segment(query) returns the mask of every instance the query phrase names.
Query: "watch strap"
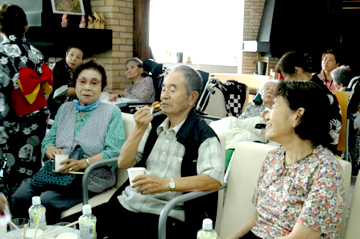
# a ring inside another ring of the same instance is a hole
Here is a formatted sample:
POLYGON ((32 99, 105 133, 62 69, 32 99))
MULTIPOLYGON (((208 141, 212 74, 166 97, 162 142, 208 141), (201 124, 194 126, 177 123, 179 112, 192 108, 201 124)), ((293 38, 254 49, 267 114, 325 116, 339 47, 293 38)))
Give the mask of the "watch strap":
POLYGON ((170 178, 169 187, 170 187, 170 191, 173 192, 175 191, 175 183, 174 178, 170 178))

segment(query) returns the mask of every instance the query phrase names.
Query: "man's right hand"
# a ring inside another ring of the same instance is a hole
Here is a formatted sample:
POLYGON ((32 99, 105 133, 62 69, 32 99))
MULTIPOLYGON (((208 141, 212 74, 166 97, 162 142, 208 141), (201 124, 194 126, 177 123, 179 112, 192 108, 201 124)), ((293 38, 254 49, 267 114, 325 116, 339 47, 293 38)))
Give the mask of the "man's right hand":
POLYGON ((149 107, 147 106, 140 108, 134 115, 134 119, 136 123, 136 126, 140 129, 146 130, 148 127, 150 123, 153 119, 153 116, 151 112, 149 107))
POLYGON ((46 156, 50 159, 54 160, 55 158, 55 154, 64 154, 62 150, 57 148, 57 147, 53 145, 48 147, 47 147, 45 151, 46 156))

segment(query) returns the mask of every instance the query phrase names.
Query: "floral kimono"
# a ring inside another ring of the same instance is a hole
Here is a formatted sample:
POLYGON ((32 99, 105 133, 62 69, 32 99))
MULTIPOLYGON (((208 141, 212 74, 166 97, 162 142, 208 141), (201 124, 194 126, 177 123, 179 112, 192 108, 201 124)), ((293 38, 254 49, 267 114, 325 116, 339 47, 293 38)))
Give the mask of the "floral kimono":
POLYGON ((44 57, 42 53, 34 47, 29 44, 24 36, 19 36, 11 35, 0 44, 0 149, 2 150, 4 157, 0 157, 0 170, 3 169, 3 180, 5 187, 5 191, 10 197, 24 179, 32 177, 41 167, 41 144, 46 132, 47 121, 49 114, 47 107, 46 98, 43 92, 46 85, 48 93, 50 93, 52 84, 52 72, 44 63, 44 57), (46 70, 46 77, 44 73, 46 70))

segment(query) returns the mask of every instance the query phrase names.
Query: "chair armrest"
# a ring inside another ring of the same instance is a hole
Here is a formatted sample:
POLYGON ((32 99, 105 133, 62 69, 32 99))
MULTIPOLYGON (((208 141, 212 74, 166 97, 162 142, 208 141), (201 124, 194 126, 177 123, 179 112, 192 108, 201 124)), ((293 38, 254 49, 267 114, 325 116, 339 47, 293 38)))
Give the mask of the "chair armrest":
POLYGON ((223 119, 223 118, 215 116, 203 115, 198 115, 199 117, 200 118, 204 120, 208 120, 215 121, 223 119))
POLYGON ((86 169, 82 179, 82 189, 83 201, 83 205, 88 204, 89 197, 88 194, 88 178, 90 173, 95 169, 99 167, 104 166, 106 165, 111 166, 117 163, 118 158, 112 158, 110 159, 109 159, 98 161, 89 165, 86 169))
POLYGON ((183 194, 172 199, 168 202, 166 204, 162 210, 160 214, 158 226, 158 239, 165 239, 166 237, 166 224, 168 216, 171 210, 177 205, 184 202, 203 196, 207 195, 211 193, 226 189, 228 183, 224 183, 222 187, 217 190, 195 192, 192 192, 183 194))

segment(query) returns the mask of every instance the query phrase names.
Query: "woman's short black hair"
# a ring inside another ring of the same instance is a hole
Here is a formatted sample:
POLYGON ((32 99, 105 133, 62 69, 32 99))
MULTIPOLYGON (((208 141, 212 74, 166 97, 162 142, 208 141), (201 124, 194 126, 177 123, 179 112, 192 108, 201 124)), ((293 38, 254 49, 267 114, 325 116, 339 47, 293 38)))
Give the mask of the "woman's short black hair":
POLYGON ((102 92, 105 87, 106 87, 107 83, 107 79, 105 67, 99 62, 95 59, 91 58, 92 59, 85 60, 76 68, 73 74, 73 79, 77 80, 78 77, 80 73, 84 70, 89 69, 93 69, 97 71, 101 74, 102 78, 101 86, 102 92))
POLYGON ((20 35, 24 34, 28 25, 28 23, 26 15, 23 9, 17 5, 10 3, 3 3, 0 7, 0 31, 3 33, 7 36, 14 35, 20 35))
POLYGON ((297 67, 302 68, 304 72, 306 72, 313 73, 315 68, 312 59, 307 53, 303 53, 294 51, 289 51, 283 55, 279 61, 276 66, 275 71, 279 73, 283 73, 291 75, 295 74, 295 67, 297 67))
POLYGON ((330 101, 326 92, 317 84, 311 81, 290 81, 286 82, 282 81, 277 88, 276 96, 282 96, 287 103, 290 109, 294 111, 304 107, 305 110, 300 122, 295 129, 295 133, 302 139, 311 141, 315 146, 322 145, 325 147, 329 147, 333 140, 330 134, 330 121, 335 118, 331 115, 337 113, 331 111, 330 101))
POLYGON ((324 58, 326 54, 332 54, 335 58, 336 63, 340 63, 342 59, 341 60, 341 56, 340 51, 339 51, 335 49, 330 49, 326 50, 325 52, 323 52, 321 60, 323 60, 323 58, 324 58))
POLYGON ((85 57, 85 52, 86 54, 85 49, 85 47, 80 45, 72 44, 74 45, 71 45, 67 48, 66 53, 66 54, 73 48, 75 48, 81 50, 83 54, 83 60, 85 57))

